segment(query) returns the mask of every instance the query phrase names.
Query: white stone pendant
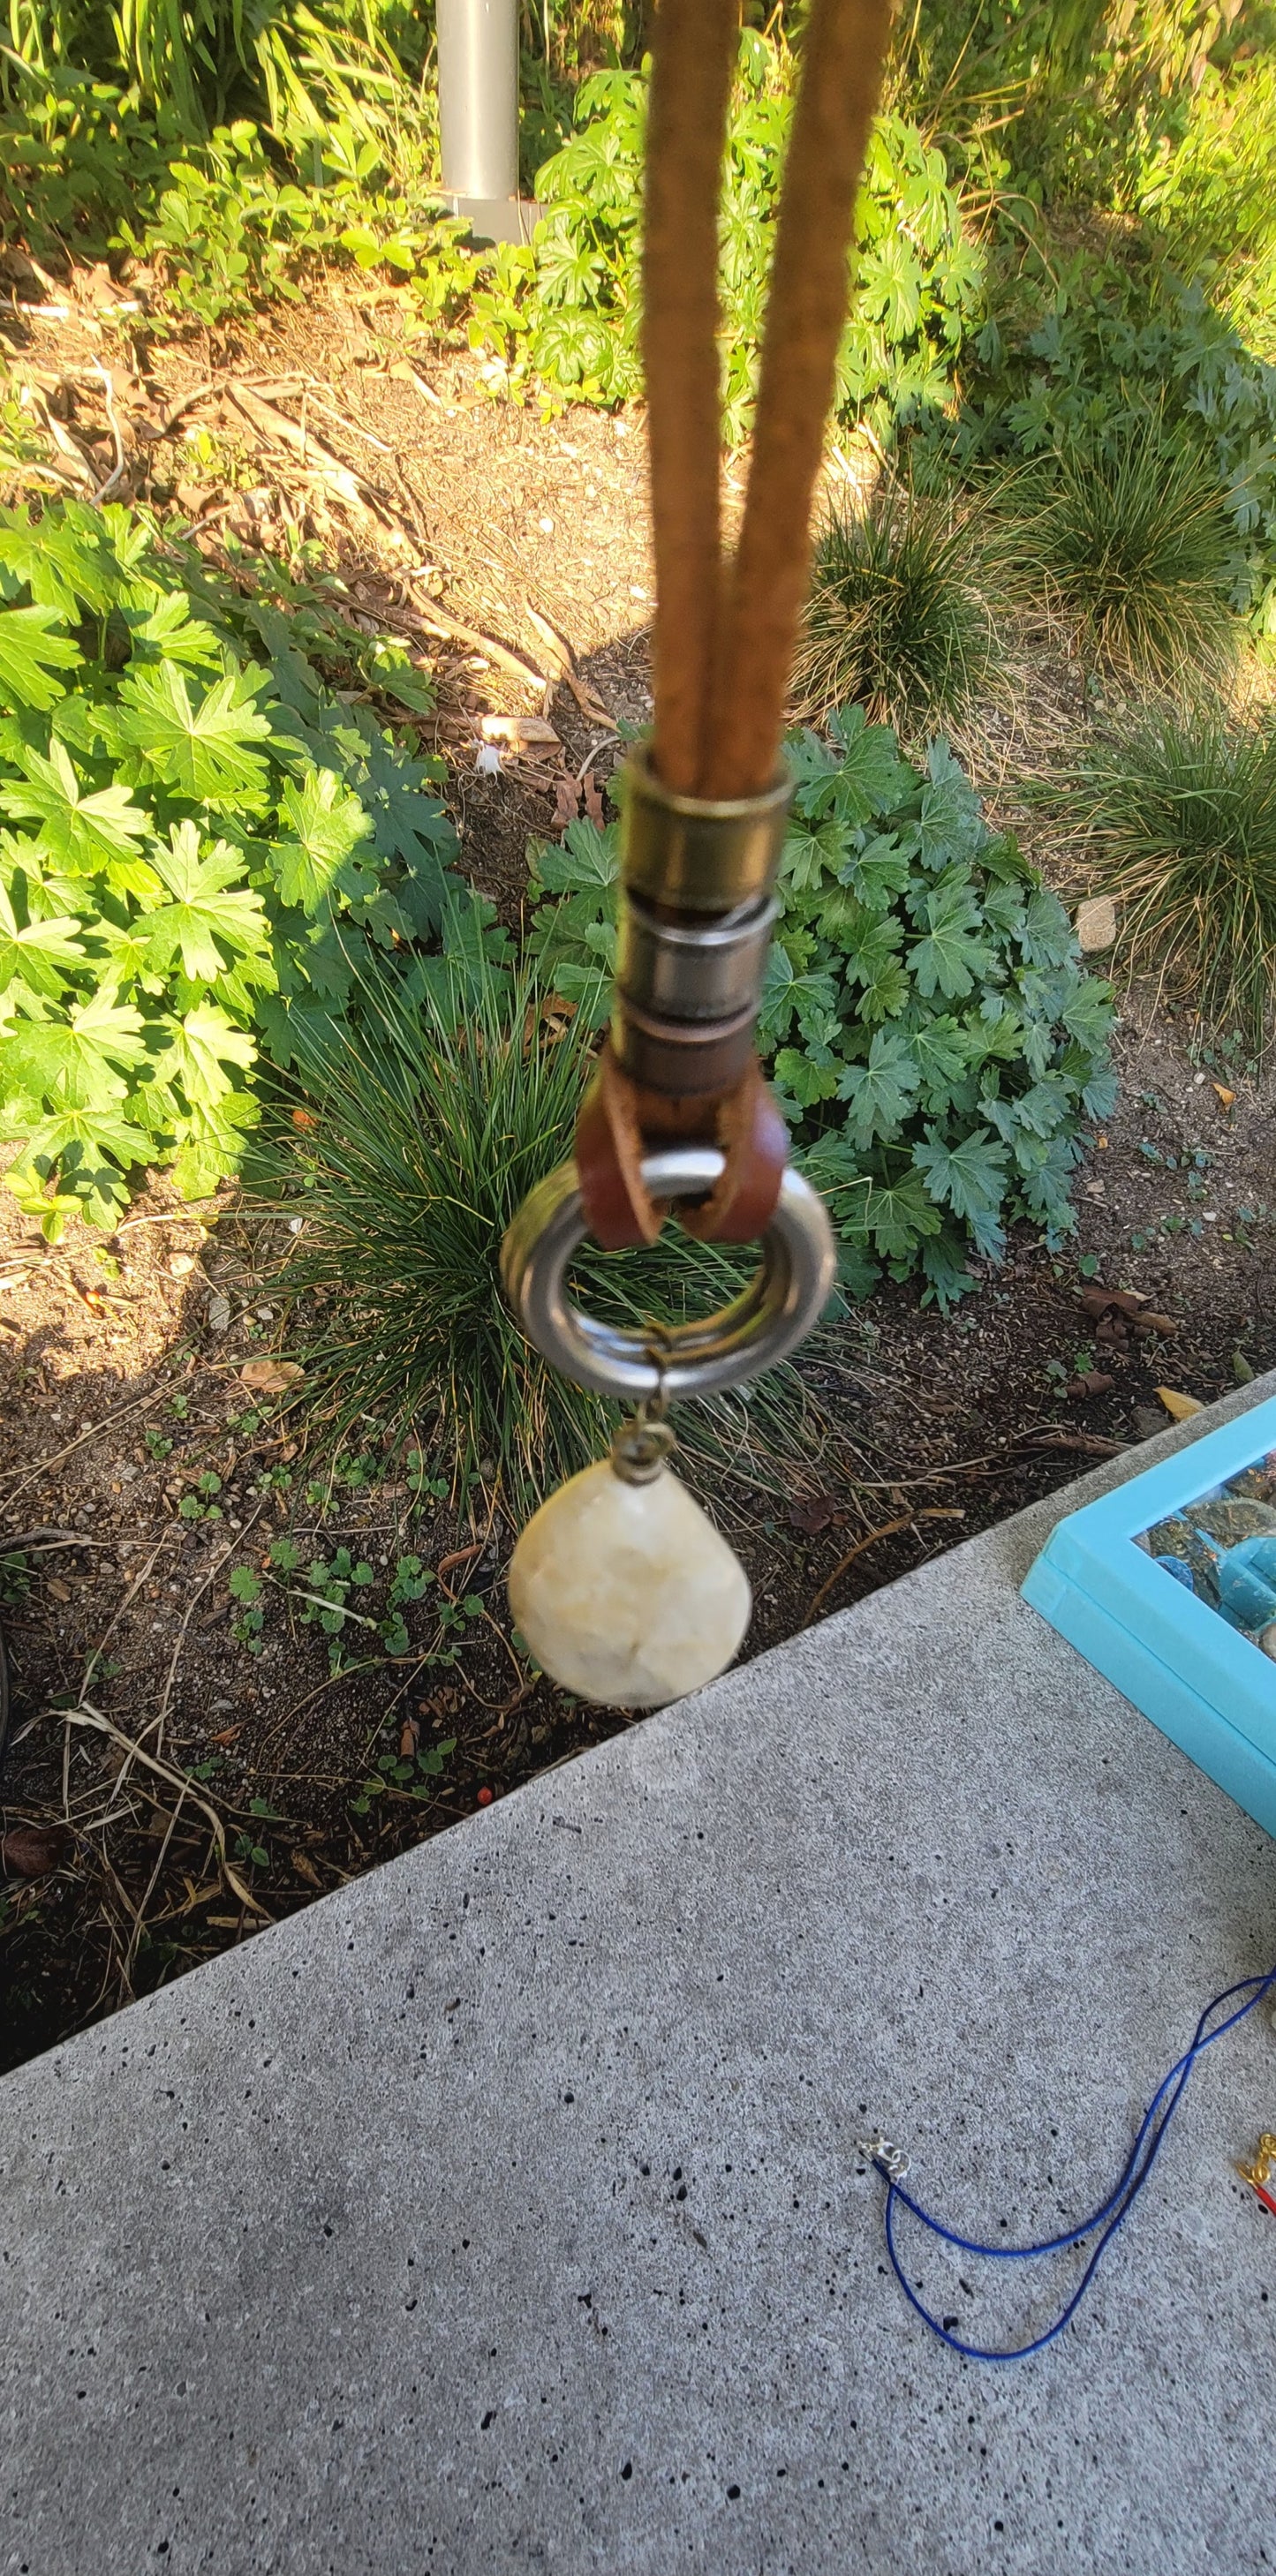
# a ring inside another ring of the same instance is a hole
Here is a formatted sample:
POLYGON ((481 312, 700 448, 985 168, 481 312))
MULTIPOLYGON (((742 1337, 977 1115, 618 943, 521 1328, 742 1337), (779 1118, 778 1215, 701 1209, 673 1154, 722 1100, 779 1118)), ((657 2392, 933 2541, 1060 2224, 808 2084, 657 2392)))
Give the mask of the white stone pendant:
POLYGON ((563 1687, 591 1702, 630 1708, 656 1707, 677 1699, 715 1678, 736 1655, 751 1614, 751 1591, 742 1565, 682 1483, 662 1464, 668 1436, 656 1446, 659 1426, 627 1425, 617 1436, 612 1458, 583 1470, 545 1501, 517 1542, 508 1576, 510 1608, 536 1660, 563 1687))

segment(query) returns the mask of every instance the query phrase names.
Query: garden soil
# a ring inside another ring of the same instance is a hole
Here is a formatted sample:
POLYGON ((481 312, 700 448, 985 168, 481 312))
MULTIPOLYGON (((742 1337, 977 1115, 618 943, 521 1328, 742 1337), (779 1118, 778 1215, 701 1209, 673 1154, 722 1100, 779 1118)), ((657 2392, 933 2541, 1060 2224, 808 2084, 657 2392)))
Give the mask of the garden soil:
MULTIPOLYGON (((49 1248, 0 1192, 0 1540, 13 1718, 0 1766, 0 2069, 623 1727, 527 1675, 510 1640, 502 1574, 514 1536, 495 1497, 475 1489, 463 1510, 415 1508, 392 1458, 358 1489, 313 1486, 295 1423, 253 1398, 253 1365, 279 1350, 281 1228, 238 1208, 233 1190, 193 1212, 157 1177, 109 1240, 80 1227, 49 1248), (306 1569, 345 1546, 369 1571, 348 1672, 335 1678, 306 1569), (399 1555, 413 1551, 439 1579, 406 1615, 410 1652, 392 1660, 376 1632, 399 1555), (236 1568, 262 1583, 260 1653, 245 1644, 236 1568), (299 1570, 280 1578, 268 1549, 292 1537, 299 1570)), ((99 481, 122 445, 120 492, 154 500, 214 553, 308 535, 342 571, 355 610, 402 626, 436 673, 439 712, 417 728, 443 756, 466 867, 514 927, 525 895, 527 841, 598 801, 624 735, 647 718, 650 591, 641 421, 574 410, 553 421, 489 399, 471 362, 404 340, 402 298, 357 305, 338 287, 237 341, 161 343, 115 312, 105 272, 77 281, 64 314, 15 320, 17 354, 99 481), (248 379, 268 417, 237 408, 231 385, 248 379), (111 378, 113 431, 94 362, 111 378)), ((1123 992, 1117 1042, 1121 1102, 1077 1179, 1078 1236, 1054 1256, 1024 1237, 948 1319, 894 1287, 822 1334, 802 1365, 812 1402, 809 1468, 798 1489, 731 1488, 726 1522, 755 1586, 747 1655, 762 1650, 1164 1425, 1169 1400, 1206 1402, 1276 1361, 1276 1105, 1270 1080, 1151 994, 1123 992)), ((978 781, 1022 829, 1011 789, 1075 719, 1076 674, 1038 661, 1018 704, 964 746, 978 781)), ((1068 852, 1040 851, 1057 882, 1068 852)))

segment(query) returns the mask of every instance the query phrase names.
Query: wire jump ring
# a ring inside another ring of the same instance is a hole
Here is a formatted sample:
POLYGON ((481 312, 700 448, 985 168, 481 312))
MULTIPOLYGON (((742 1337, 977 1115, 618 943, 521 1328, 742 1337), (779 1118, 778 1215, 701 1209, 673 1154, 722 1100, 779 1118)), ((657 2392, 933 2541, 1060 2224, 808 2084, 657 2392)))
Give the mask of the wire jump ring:
MULTIPOLYGON (((631 1402, 686 1398, 729 1387, 774 1365, 794 1349, 815 1324, 833 1288, 837 1262, 828 1218, 821 1198, 798 1173, 786 1169, 776 1210, 763 1238, 761 1263, 752 1280, 731 1303, 710 1316, 661 1330, 659 1357, 653 1356, 651 1327, 626 1328, 602 1322, 571 1302, 563 1281, 586 1231, 575 1164, 568 1162, 546 1177, 526 1198, 503 1239, 501 1267, 507 1299, 528 1340, 562 1375, 597 1392, 631 1402)), ((706 1195, 721 1177, 725 1157, 712 1145, 682 1145, 648 1155, 641 1164, 643 1185, 655 1202, 706 1195)))

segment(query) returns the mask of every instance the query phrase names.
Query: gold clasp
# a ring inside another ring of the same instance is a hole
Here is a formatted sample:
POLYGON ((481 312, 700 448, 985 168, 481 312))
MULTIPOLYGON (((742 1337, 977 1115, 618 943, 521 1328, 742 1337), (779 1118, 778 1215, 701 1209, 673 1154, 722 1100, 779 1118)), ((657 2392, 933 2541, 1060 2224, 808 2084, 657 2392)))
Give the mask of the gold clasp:
POLYGON ((1259 2140, 1256 2156, 1252 2164, 1248 2165, 1238 2161, 1235 2168, 1241 2179, 1260 2193, 1271 2182, 1276 2171, 1276 2133, 1264 2133, 1259 2140))

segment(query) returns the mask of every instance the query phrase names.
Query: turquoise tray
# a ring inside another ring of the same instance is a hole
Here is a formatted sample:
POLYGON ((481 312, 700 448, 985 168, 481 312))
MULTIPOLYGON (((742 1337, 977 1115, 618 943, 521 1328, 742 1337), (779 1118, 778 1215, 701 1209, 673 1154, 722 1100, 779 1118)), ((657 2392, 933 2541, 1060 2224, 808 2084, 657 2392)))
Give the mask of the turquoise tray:
POLYGON ((1022 1594, 1072 1645, 1270 1834, 1276 1835, 1276 1664, 1207 1603, 1195 1598, 1136 1544, 1137 1537, 1276 1450, 1276 1399, 1271 1399, 1059 1522, 1026 1579, 1022 1594))

